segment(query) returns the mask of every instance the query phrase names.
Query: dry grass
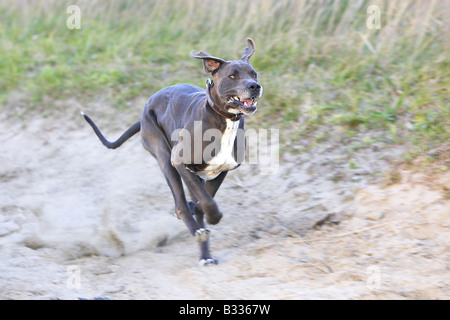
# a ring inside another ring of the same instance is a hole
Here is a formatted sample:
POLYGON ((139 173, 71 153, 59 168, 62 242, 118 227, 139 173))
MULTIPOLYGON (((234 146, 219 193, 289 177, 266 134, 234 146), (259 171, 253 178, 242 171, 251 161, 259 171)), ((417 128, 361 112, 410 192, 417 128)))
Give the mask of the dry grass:
POLYGON ((450 27, 447 21, 450 2, 445 0, 421 1, 406 0, 400 1, 271 0, 257 1, 185 0, 124 1, 11 1, 0 3, 0 101, 3 105, 45 111, 55 109, 55 100, 74 98, 85 104, 100 96, 121 112, 141 110, 133 104, 136 99, 147 97, 160 88, 174 83, 187 82, 203 86, 205 77, 197 62, 189 58, 189 51, 202 49, 228 59, 239 58, 248 35, 255 40, 258 49, 252 61, 266 90, 259 113, 251 121, 289 128, 289 138, 284 142, 293 149, 302 151, 297 142, 300 136, 311 146, 328 139, 330 130, 321 128, 333 127, 347 137, 361 136, 369 145, 378 139, 387 144, 411 142, 419 147, 409 157, 419 152, 432 148, 449 139, 449 62, 450 27), (71 4, 79 5, 82 14, 80 31, 66 28, 66 7, 71 4), (381 29, 367 29, 367 6, 379 5, 381 16, 381 29), (373 138, 369 130, 382 131, 381 136, 373 138))

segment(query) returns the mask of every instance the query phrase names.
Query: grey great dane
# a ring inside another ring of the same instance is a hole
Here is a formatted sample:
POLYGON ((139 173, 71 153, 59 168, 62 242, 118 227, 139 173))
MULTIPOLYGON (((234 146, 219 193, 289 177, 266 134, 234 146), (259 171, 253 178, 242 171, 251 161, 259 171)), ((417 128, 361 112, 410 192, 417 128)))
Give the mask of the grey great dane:
POLYGON ((208 81, 206 90, 193 85, 179 84, 162 89, 150 97, 143 110, 141 120, 135 123, 115 141, 111 142, 106 139, 95 124, 86 114, 82 114, 106 148, 114 149, 120 147, 124 142, 137 133, 141 132, 141 140, 144 148, 156 158, 170 188, 175 202, 175 213, 185 224, 191 234, 200 244, 201 253, 200 260, 201 265, 218 264, 217 259, 212 258, 209 249, 209 230, 205 228, 204 215, 208 224, 217 224, 223 217, 214 198, 228 171, 237 168, 243 160, 236 151, 245 149, 245 138, 240 139, 236 132, 244 128, 244 115, 250 115, 257 111, 256 99, 261 97, 263 90, 257 79, 257 73, 248 61, 256 49, 253 40, 249 38, 241 60, 226 61, 203 52, 191 52, 191 57, 202 59, 205 72, 211 74, 213 79, 208 81), (221 134, 215 134, 212 143, 203 137, 212 130, 221 134), (187 201, 183 187, 182 180, 187 185, 192 201, 187 201), (214 148, 209 147, 213 142, 214 148), (209 152, 204 152, 209 148, 209 152))

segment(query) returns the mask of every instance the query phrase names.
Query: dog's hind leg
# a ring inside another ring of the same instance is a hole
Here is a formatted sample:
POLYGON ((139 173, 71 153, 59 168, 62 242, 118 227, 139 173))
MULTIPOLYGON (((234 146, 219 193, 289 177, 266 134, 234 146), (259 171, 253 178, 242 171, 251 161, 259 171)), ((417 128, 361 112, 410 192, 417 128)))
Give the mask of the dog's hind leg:
POLYGON ((175 212, 178 218, 183 221, 191 234, 195 237, 197 241, 206 241, 210 232, 201 227, 199 223, 194 219, 189 208, 184 192, 181 178, 177 171, 171 164, 171 151, 166 136, 158 125, 154 114, 150 112, 143 116, 141 135, 143 146, 148 151, 156 158, 174 198, 175 206, 175 212))

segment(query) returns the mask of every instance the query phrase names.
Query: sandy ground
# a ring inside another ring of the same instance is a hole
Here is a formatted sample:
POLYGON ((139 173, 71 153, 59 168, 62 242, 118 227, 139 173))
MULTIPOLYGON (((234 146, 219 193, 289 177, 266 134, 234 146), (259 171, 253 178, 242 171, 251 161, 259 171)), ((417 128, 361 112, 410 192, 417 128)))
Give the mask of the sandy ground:
MULTIPOLYGON (((432 178, 404 171, 400 183, 388 186, 369 184, 373 171, 380 169, 385 155, 396 156, 395 150, 360 152, 358 169, 350 169, 338 146, 333 145, 296 156, 283 157, 275 175, 261 175, 258 166, 245 165, 230 173, 216 197, 224 216, 220 224, 210 227, 212 253, 221 261, 218 266, 202 267, 197 264, 198 248, 182 223, 174 217, 172 197, 156 162, 141 146, 139 136, 134 137, 118 150, 108 150, 102 146, 79 114, 77 107, 67 109, 67 114, 24 121, 6 114, 0 116, 0 268, 0 299, 324 299, 450 299, 450 202, 441 189, 450 185, 449 172, 432 178)), ((137 118, 116 119, 93 108, 89 112, 109 138, 116 137, 137 118)))

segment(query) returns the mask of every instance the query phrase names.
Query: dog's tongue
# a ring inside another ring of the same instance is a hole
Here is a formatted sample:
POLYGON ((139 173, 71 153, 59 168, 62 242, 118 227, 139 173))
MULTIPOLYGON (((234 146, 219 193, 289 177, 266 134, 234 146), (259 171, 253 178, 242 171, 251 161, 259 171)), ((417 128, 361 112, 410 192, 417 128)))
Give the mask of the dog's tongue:
POLYGON ((250 115, 256 112, 257 109, 256 104, 257 103, 254 103, 252 99, 242 99, 241 102, 242 102, 242 106, 240 106, 240 108, 241 112, 247 115, 250 115))
POLYGON ((241 102, 242 102, 248 106, 254 105, 253 104, 253 103, 252 99, 242 99, 241 102))

